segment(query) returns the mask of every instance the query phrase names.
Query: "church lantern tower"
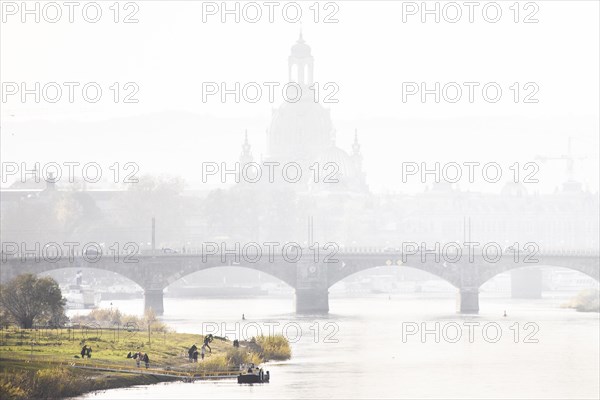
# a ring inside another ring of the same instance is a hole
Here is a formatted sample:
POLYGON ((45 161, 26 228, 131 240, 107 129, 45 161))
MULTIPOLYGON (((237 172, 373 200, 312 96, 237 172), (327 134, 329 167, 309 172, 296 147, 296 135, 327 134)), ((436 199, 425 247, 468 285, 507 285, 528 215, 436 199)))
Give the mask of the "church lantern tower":
POLYGON ((292 46, 291 53, 288 59, 288 66, 289 82, 296 82, 303 88, 312 86, 313 82, 313 76, 314 60, 311 54, 311 48, 305 42, 301 32, 299 38, 296 43, 292 46))

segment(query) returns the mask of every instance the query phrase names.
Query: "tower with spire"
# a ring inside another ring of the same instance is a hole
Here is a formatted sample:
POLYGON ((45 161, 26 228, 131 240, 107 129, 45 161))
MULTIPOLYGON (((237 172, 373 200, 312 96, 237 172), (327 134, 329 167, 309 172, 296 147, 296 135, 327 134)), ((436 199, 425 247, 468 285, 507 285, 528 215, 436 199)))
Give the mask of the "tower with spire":
POLYGON ((245 135, 244 142, 242 145, 242 151, 239 158, 240 165, 243 169, 243 166, 251 162, 253 162, 253 158, 251 150, 251 146, 249 143, 247 130, 245 130, 245 135))
POLYGON ((288 66, 289 82, 296 82, 303 88, 303 92, 306 92, 305 88, 312 86, 313 82, 313 76, 314 60, 311 53, 311 48, 306 43, 303 38, 302 32, 300 32, 297 42, 292 46, 291 53, 288 59, 288 66))

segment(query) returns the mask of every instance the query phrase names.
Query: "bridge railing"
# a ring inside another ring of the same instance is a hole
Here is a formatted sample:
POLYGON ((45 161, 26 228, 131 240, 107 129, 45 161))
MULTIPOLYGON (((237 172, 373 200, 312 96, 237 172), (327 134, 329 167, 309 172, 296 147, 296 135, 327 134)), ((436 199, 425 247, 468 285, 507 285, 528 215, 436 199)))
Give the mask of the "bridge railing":
MULTIPOLYGON (((234 252, 230 248, 223 251, 213 252, 206 252, 200 247, 193 247, 180 250, 165 251, 161 250, 139 250, 135 252, 125 251, 114 251, 110 249, 100 252, 81 252, 57 251, 53 249, 38 252, 28 251, 4 253, 0 252, 1 261, 13 259, 42 259, 48 262, 56 262, 60 260, 76 258, 83 258, 89 261, 93 262, 101 258, 112 257, 116 260, 121 260, 127 257, 141 256, 146 257, 179 257, 204 255, 209 256, 221 256, 222 252, 226 256, 238 255, 248 257, 268 254, 271 249, 267 247, 246 249, 242 251, 234 252)), ((381 247, 369 247, 357 246, 347 247, 341 246, 334 254, 381 254, 388 253, 398 255, 405 254, 399 248, 381 247)), ((544 249, 534 254, 541 256, 580 256, 587 257, 600 256, 600 249, 591 249, 544 249)), ((428 249, 422 248, 412 249, 405 255, 411 255, 423 253, 432 254, 440 253, 452 255, 458 254, 458 249, 454 246, 443 250, 439 248, 435 249, 428 249)), ((469 250, 465 246, 459 249, 464 255, 469 250)), ((313 250, 303 247, 303 253, 309 254, 313 250)), ((534 253, 527 250, 520 249, 520 254, 534 253)), ((503 253, 508 253, 507 249, 503 249, 503 253)))

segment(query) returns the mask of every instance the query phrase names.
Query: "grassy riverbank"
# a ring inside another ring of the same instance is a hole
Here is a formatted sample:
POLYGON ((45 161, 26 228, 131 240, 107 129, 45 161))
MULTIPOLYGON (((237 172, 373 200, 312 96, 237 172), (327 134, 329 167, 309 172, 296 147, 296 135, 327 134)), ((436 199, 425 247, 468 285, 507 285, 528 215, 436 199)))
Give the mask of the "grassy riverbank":
POLYGON ((28 330, 12 328, 0 331, 0 399, 55 398, 74 396, 91 391, 147 384, 179 379, 188 379, 192 377, 234 374, 240 363, 253 362, 257 364, 269 360, 286 359, 291 356, 289 344, 283 337, 260 337, 251 342, 242 342, 240 348, 234 348, 229 340, 217 338, 211 343, 212 353, 207 352, 204 360, 194 364, 188 361, 187 349, 195 343, 200 347, 204 338, 200 335, 169 332, 128 331, 119 329, 96 329, 82 328, 55 330, 28 330), (134 360, 126 358, 128 352, 146 352, 150 359, 150 369, 146 369, 143 364, 139 369, 134 360), (83 345, 91 346, 93 356, 89 359, 80 359, 80 352, 83 345))

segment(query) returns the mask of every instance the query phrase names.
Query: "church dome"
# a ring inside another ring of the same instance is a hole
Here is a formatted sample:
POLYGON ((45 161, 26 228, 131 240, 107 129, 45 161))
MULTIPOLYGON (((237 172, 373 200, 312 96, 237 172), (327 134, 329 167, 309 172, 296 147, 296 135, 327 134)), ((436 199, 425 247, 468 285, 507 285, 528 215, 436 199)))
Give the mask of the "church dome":
POLYGON ((291 54, 293 57, 300 58, 306 58, 311 57, 311 50, 310 46, 307 45, 303 39, 302 34, 300 34, 300 36, 297 42, 292 46, 291 50, 291 54))
POLYGON ((269 156, 277 158, 295 159, 313 159, 326 148, 332 145, 334 141, 333 127, 329 111, 308 97, 295 103, 285 103, 274 112, 269 131, 269 156))
POLYGON ((351 179, 355 177, 356 173, 354 165, 349 155, 343 150, 335 146, 331 146, 320 155, 317 161, 321 169, 322 174, 329 175, 334 171, 332 167, 327 168, 325 164, 330 163, 335 164, 337 173, 330 175, 332 178, 336 178, 340 180, 351 179))

